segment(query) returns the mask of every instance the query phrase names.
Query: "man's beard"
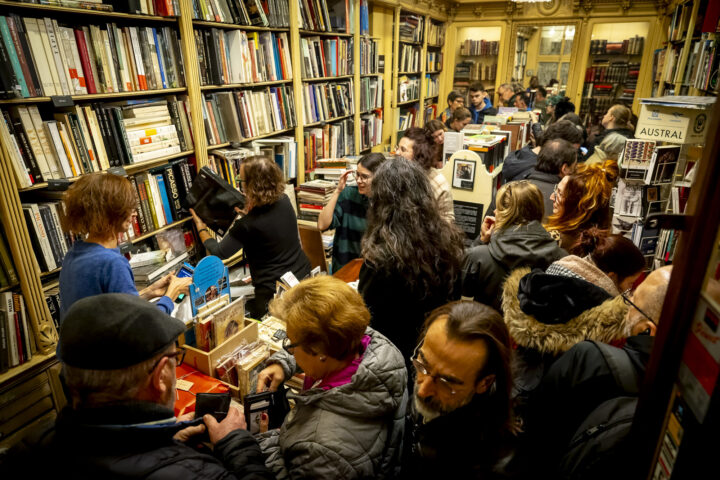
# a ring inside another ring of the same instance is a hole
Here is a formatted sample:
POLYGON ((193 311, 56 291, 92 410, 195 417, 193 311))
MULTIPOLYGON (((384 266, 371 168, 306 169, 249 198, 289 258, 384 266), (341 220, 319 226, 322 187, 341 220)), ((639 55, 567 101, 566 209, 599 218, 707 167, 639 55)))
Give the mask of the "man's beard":
POLYGON ((425 423, 429 422, 440 416, 446 415, 457 409, 470 403, 474 395, 473 393, 465 399, 459 404, 451 408, 445 407, 433 397, 420 398, 418 395, 418 386, 416 382, 414 386, 414 405, 416 410, 423 418, 425 423))

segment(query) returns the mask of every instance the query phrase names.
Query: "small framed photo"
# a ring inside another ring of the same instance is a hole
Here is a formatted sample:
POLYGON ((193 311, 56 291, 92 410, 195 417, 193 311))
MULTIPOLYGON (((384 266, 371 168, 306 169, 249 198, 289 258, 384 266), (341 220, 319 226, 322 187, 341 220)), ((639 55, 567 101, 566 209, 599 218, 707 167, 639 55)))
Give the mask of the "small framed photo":
POLYGON ((473 160, 468 160, 456 159, 454 163, 452 185, 455 188, 467 190, 473 190, 474 179, 475 177, 476 162, 473 160))

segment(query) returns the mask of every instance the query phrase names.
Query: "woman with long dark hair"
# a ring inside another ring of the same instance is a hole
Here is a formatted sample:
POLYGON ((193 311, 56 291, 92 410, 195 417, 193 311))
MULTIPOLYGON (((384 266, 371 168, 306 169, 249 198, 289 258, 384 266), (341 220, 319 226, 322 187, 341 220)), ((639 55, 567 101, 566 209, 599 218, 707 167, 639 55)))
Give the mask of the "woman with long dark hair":
POLYGON ((359 289, 372 315, 372 326, 387 336, 401 351, 406 359, 410 357, 426 313, 456 297, 456 284, 460 269, 460 260, 463 250, 463 235, 455 226, 448 223, 438 211, 428 179, 422 169, 413 162, 395 159, 385 162, 377 171, 374 178, 366 232, 362 244, 362 255, 365 261, 360 273, 359 289))

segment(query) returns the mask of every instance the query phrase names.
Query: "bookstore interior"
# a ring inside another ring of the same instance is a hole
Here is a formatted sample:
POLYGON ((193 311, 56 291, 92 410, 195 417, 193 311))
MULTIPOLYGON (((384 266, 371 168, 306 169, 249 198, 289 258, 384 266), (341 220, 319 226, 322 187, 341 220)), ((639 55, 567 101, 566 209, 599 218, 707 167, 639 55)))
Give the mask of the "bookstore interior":
MULTIPOLYGON (((549 190, 537 184, 546 204, 543 226, 556 225, 573 177, 594 164, 613 169, 612 188, 595 199, 608 207, 604 235, 628 238, 645 260, 634 287, 657 271, 673 266, 663 305, 653 322, 656 346, 648 357, 626 428, 635 438, 636 478, 686 478, 711 466, 709 453, 717 450, 720 421, 720 225, 719 113, 720 1, 707 0, 0 0, 0 417, 0 451, 18 444, 36 426, 55 419, 68 404, 57 348, 68 299, 85 295, 63 293, 63 283, 79 282, 61 272, 95 234, 68 215, 70 194, 95 195, 87 178, 122 177, 131 190, 134 212, 107 248, 117 248, 142 298, 170 274, 190 278, 165 310, 186 325, 177 342, 185 356, 177 370, 176 415, 195 411, 195 393, 228 393, 239 403, 257 393, 256 382, 270 355, 291 351, 283 319, 268 314, 258 287, 276 297, 289 294, 303 276, 333 275, 363 293, 363 256, 372 239, 362 231, 382 219, 368 186, 374 174, 391 174, 379 163, 402 157, 419 161, 433 192, 441 187, 452 203, 447 226, 464 234, 465 252, 491 241, 484 228, 499 217, 506 185, 551 175, 549 190), (287 219, 254 189, 284 189, 297 222, 299 244, 311 267, 279 267, 258 231, 258 210, 287 219), (541 150, 546 145, 575 145, 573 171, 556 174, 541 150), (552 141, 543 134, 567 122, 583 139, 552 141), (433 157, 429 166, 420 158, 425 140, 433 157), (282 173, 282 185, 267 187, 272 172, 282 173), (273 268, 287 270, 259 286, 273 268), (271 167, 253 161, 269 158, 271 167)), ((297 394, 308 386, 298 374, 286 383, 297 394)), ((508 322, 507 300, 496 295, 493 305, 508 322)), ((410 392, 415 375, 429 376, 408 358, 410 392)), ((612 294, 630 302, 623 287, 612 294)), ((409 325, 415 343, 421 328, 409 325)), ((393 222, 403 221, 400 203, 393 222)), ((128 292, 102 288, 95 293, 128 292)), ((446 378, 430 376, 437 385, 446 378)))

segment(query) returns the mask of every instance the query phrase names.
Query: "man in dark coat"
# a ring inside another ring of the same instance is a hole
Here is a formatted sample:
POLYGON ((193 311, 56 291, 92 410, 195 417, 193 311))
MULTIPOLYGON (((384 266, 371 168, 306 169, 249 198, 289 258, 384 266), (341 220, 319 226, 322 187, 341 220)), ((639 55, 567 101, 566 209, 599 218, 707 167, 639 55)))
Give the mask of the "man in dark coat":
POLYGON ((538 156, 537 164, 530 172, 526 178, 528 180, 539 188, 542 194, 544 202, 544 216, 541 222, 546 223, 549 216, 553 214, 553 202, 550 197, 556 186, 562 178, 574 172, 577 164, 577 148, 565 140, 561 139, 553 139, 544 144, 538 156))
POLYGON ((432 479, 445 478, 480 479, 501 478, 502 460, 507 454, 513 435, 513 425, 510 413, 510 378, 509 371, 510 337, 501 316, 489 307, 476 302, 458 301, 442 306, 431 313, 425 324, 425 334, 412 359, 416 377, 412 410, 408 417, 402 479, 432 479))
POLYGON ((57 353, 62 364, 70 405, 62 411, 52 428, 32 436, 25 449, 12 452, 8 464, 1 468, 8 478, 48 478, 61 473, 68 478, 85 479, 145 478, 150 479, 273 479, 266 468, 257 442, 246 430, 244 416, 232 407, 226 418, 219 423, 209 415, 192 422, 178 422, 173 413, 175 397, 175 367, 183 358, 175 343, 185 325, 136 296, 124 294, 103 294, 80 300, 71 306, 62 325, 57 353), (181 442, 206 430, 214 451, 201 452, 181 442))

